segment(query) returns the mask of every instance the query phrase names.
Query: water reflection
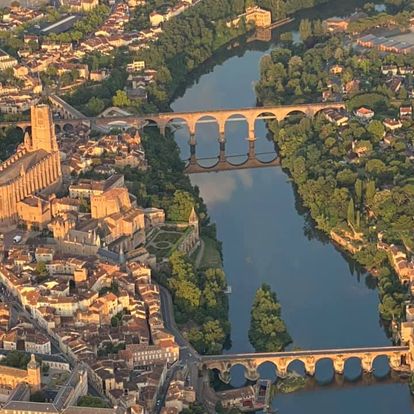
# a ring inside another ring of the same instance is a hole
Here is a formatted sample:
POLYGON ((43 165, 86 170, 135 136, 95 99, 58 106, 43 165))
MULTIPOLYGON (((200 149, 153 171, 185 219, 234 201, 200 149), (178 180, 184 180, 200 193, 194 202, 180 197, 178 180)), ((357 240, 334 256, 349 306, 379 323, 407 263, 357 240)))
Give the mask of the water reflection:
POLYGON ((202 188, 202 195, 204 200, 208 205, 213 207, 218 205, 222 205, 231 201, 235 192, 240 190, 252 188, 253 184, 252 170, 239 170, 241 171, 236 171, 231 174, 216 173, 214 174, 201 174, 192 177, 192 182, 196 185, 202 188))

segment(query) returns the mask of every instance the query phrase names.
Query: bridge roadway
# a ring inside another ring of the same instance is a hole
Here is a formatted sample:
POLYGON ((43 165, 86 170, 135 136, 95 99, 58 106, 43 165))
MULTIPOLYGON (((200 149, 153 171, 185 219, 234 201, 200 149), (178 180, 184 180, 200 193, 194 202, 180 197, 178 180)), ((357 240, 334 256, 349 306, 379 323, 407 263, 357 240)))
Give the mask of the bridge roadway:
POLYGON ((268 353, 250 353, 234 354, 212 355, 200 356, 202 362, 207 361, 227 361, 232 360, 265 358, 284 357, 286 358, 291 357, 316 356, 317 355, 346 355, 358 353, 376 353, 383 354, 391 352, 409 352, 409 346, 391 346, 387 347, 380 347, 358 348, 329 349, 323 350, 305 350, 268 353))
POLYGON ((200 356, 200 368, 210 370, 215 369, 219 371, 219 376, 222 381, 226 383, 230 382, 230 371, 233 366, 238 365, 244 366, 246 378, 255 382, 259 377, 258 368, 262 363, 270 362, 274 364, 280 377, 286 376, 289 364, 295 361, 301 361, 304 365, 306 373, 310 375, 314 375, 316 369, 316 365, 319 360, 326 359, 332 360, 334 371, 339 374, 343 374, 346 361, 351 358, 358 358, 361 362, 363 372, 372 372, 374 359, 380 356, 386 356, 392 369, 399 370, 402 366, 408 364, 412 368, 411 350, 409 346, 389 346, 385 347, 351 348, 335 349, 296 351, 264 353, 226 354, 222 355, 200 356))

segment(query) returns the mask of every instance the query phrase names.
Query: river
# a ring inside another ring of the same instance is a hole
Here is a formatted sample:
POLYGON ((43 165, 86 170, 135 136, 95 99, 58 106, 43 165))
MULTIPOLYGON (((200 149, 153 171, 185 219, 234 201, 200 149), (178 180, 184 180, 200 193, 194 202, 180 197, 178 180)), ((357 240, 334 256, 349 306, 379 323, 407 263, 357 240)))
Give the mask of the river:
MULTIPOLYGON (((264 282, 275 290, 282 305, 282 316, 294 341, 293 346, 308 349, 336 347, 354 347, 387 345, 391 343, 379 321, 377 292, 373 287, 372 279, 354 270, 354 266, 331 244, 318 235, 306 219, 289 178, 280 168, 260 169, 195 175, 191 177, 193 184, 198 185, 213 221, 217 224, 218 237, 223 243, 224 265, 228 281, 232 288, 230 299, 230 318, 232 326, 232 347, 229 352, 253 351, 247 336, 250 319, 250 309, 256 289, 264 282)), ((277 395, 272 405, 282 413, 296 414, 347 413, 405 414, 414 412, 413 402, 406 384, 376 381, 369 386, 358 383, 348 386, 322 386, 334 375, 328 360, 317 364, 316 378, 321 385, 289 395, 277 395)), ((214 61, 208 63, 198 77, 172 105, 173 111, 181 111, 256 106, 254 82, 258 80, 260 58, 274 45, 261 43, 240 48, 235 51, 222 54, 214 61)), ((199 124, 196 133, 198 158, 206 158, 218 156, 218 128, 213 124, 199 124)), ((227 154, 247 154, 247 128, 244 122, 229 122, 226 129, 227 154)), ((257 152, 273 152, 273 145, 266 137, 267 132, 264 123, 256 124, 257 152)), ((189 158, 188 129, 177 129, 175 135, 184 160, 189 158)), ((346 383, 359 375, 359 364, 352 360, 347 363, 345 370, 346 383)), ((239 386, 244 382, 241 367, 232 369, 232 385, 239 386)), ((380 358, 374 364, 376 376, 387 373, 387 363, 380 358)), ((264 366, 259 369, 263 376, 275 377, 271 366, 264 366)), ((303 370, 299 365, 292 367, 298 371, 303 370)), ((269 159, 270 155, 263 155, 263 159, 269 159)), ((213 161, 203 160, 206 165, 213 161)))

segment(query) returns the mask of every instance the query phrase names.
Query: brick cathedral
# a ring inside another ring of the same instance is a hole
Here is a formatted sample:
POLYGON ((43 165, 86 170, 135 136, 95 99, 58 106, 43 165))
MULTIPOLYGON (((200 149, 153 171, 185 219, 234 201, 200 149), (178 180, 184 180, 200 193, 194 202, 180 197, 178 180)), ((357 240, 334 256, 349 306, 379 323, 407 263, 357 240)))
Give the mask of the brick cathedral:
POLYGON ((5 161, 0 164, 0 221, 11 220, 17 219, 18 215, 18 203, 29 196, 41 192, 49 192, 58 187, 61 182, 62 173, 61 170, 60 157, 51 112, 47 105, 38 105, 31 108, 31 134, 26 132, 23 143, 19 146, 15 154, 5 161))

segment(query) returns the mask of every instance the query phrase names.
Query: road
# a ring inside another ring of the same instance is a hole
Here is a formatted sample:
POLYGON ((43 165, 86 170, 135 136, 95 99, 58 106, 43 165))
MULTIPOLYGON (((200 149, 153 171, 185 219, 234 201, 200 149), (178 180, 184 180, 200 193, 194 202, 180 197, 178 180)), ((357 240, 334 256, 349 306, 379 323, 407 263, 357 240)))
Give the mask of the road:
POLYGON ((200 238, 200 248, 198 252, 197 257, 195 261, 195 267, 197 270, 200 266, 202 260, 204 256, 205 244, 204 240, 200 238))
MULTIPOLYGON (((201 356, 192 346, 183 335, 178 328, 175 321, 173 304, 171 295, 167 289, 161 286, 160 287, 161 309, 166 329, 175 336, 175 340, 180 347, 180 357, 179 364, 172 367, 175 369, 186 366, 189 372, 188 379, 189 383, 194 389, 197 396, 201 395, 200 391, 205 388, 202 385, 203 380, 199 378, 199 373, 198 366, 201 360, 201 356)), ((165 394, 160 399, 165 400, 165 394)), ((161 403, 159 407, 163 407, 161 403)))
POLYGON ((235 354, 217 355, 210 355, 202 356, 201 359, 203 362, 220 361, 244 360, 266 358, 290 358, 288 357, 298 358, 308 356, 344 356, 365 355, 369 354, 373 355, 377 355, 396 353, 407 353, 409 350, 409 346, 384 346, 382 347, 348 348, 333 349, 311 350, 289 351, 282 352, 256 353, 235 354))
POLYGON ((167 289, 161 286, 160 285, 161 309, 165 326, 168 331, 174 335, 177 343, 180 347, 180 362, 185 363, 191 362, 198 363, 201 359, 201 357, 197 351, 196 351, 182 334, 178 328, 175 321, 174 314, 174 310, 171 296, 167 289))

